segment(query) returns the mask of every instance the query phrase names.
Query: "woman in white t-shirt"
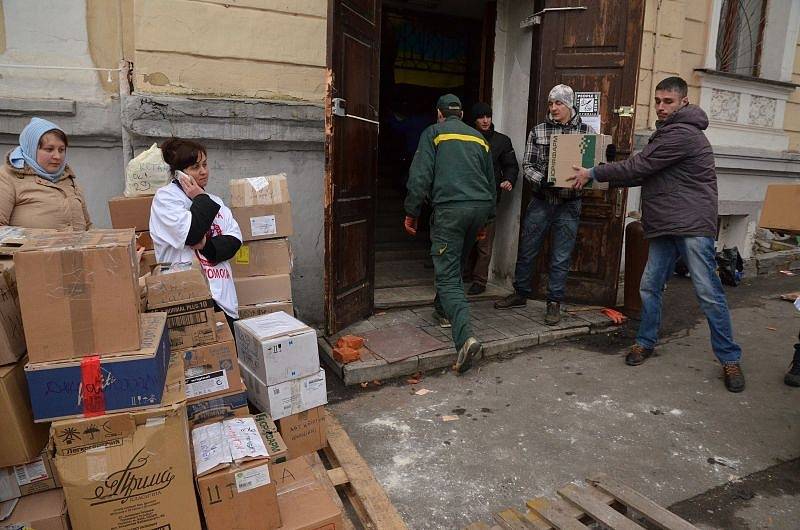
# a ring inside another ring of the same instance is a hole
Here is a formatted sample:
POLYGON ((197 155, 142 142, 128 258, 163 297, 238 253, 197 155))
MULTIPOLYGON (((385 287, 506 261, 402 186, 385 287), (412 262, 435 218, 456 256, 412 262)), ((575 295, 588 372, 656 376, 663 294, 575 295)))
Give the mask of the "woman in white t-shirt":
POLYGON ((165 263, 191 262, 194 257, 198 259, 209 282, 210 288, 217 310, 224 312, 230 325, 238 318, 238 302, 229 260, 235 255, 242 243, 241 231, 230 210, 220 198, 205 191, 209 178, 206 149, 202 144, 189 140, 173 138, 164 142, 161 146, 164 159, 169 166, 173 176, 172 182, 158 190, 152 203, 149 228, 158 262, 165 263))

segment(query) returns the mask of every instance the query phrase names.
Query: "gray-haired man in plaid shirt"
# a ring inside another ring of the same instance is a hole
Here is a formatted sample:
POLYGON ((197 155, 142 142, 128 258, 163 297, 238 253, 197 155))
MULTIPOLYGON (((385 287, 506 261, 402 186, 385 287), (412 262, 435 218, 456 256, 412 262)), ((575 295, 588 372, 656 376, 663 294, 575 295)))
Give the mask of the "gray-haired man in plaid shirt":
POLYGON ((567 276, 579 224, 581 205, 581 191, 570 188, 554 188, 547 180, 550 140, 553 135, 595 133, 592 128, 582 123, 575 107, 575 96, 571 87, 561 84, 551 90, 548 97, 548 117, 546 121, 535 126, 528 136, 522 167, 525 178, 532 184, 533 195, 523 219, 522 233, 515 270, 514 293, 495 303, 495 309, 507 309, 524 306, 532 292, 532 281, 535 259, 548 232, 553 232, 545 321, 549 325, 556 325, 561 319, 560 304, 563 300, 567 276))

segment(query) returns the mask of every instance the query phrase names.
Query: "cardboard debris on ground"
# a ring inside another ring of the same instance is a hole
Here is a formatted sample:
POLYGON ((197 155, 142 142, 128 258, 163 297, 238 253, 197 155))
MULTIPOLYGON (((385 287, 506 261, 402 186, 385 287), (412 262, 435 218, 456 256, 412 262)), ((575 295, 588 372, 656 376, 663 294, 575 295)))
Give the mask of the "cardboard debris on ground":
POLYGON ((800 292, 790 292, 792 293, 787 293, 780 295, 780 299, 781 299, 785 301, 794 302, 799 298, 800 298, 800 292))
POLYGON ((800 211, 797 206, 800 202, 800 184, 780 185, 773 184, 768 185, 762 208, 758 227, 790 233, 800 233, 800 211))
POLYGON ((421 389, 414 392, 414 394, 418 396, 422 396, 426 395, 430 393, 434 393, 435 391, 430 390, 426 389, 421 389))
POLYGON ((441 419, 445 422, 455 421, 459 420, 459 416, 451 415, 443 415, 441 419))

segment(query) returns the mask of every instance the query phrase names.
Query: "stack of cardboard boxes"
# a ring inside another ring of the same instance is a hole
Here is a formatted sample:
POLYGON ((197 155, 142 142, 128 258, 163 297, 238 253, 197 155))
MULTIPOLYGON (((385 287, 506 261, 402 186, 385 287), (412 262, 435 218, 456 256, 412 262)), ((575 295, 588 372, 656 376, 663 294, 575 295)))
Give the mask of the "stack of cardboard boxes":
POLYGON ((230 180, 231 210, 243 234, 243 244, 235 256, 230 260, 239 301, 239 317, 244 318, 280 311, 292 314, 291 272, 292 266, 291 251, 287 237, 292 235, 291 203, 285 174, 230 180))

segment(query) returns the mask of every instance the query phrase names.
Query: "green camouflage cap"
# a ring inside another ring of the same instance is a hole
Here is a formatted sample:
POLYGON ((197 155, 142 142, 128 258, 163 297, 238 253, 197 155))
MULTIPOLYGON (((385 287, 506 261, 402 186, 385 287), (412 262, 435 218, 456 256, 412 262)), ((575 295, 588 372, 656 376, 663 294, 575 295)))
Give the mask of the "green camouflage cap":
POLYGON ((453 94, 445 94, 438 99, 437 104, 437 109, 442 110, 453 110, 460 111, 462 110, 462 106, 461 102, 458 97, 453 94))

